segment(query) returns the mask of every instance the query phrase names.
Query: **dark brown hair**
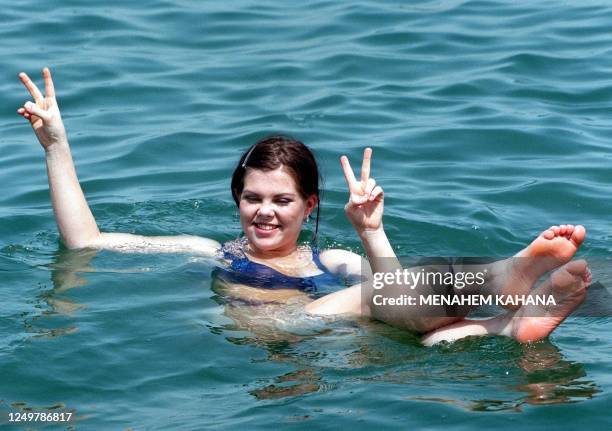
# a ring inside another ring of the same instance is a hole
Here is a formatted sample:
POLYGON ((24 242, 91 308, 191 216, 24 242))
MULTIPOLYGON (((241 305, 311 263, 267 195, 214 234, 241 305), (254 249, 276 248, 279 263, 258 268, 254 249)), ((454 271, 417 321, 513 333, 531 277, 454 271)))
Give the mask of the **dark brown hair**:
POLYGON ((299 193, 305 200, 314 194, 317 199, 317 210, 315 234, 315 241, 318 233, 320 206, 319 195, 320 197, 319 182, 320 174, 316 160, 310 149, 303 143, 290 137, 281 135, 274 135, 262 139, 251 146, 241 157, 232 175, 231 188, 233 199, 238 207, 240 202, 240 196, 244 187, 244 179, 247 168, 269 171, 277 169, 282 166, 286 167, 289 173, 293 177, 299 193))

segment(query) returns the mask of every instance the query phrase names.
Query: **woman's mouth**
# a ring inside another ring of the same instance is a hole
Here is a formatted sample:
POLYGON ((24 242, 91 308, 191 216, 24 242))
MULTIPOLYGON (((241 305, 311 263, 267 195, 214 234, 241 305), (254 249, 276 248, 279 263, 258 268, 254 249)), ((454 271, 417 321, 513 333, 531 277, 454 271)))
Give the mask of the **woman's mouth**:
POLYGON ((254 226, 257 233, 261 235, 269 235, 273 233, 278 230, 279 226, 275 224, 265 223, 253 223, 253 227, 254 226))

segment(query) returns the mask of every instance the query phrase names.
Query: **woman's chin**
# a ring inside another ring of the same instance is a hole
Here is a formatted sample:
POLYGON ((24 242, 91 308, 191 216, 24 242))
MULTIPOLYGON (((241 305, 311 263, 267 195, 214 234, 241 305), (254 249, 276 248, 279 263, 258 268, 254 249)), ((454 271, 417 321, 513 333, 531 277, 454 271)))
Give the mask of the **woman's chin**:
POLYGON ((262 238, 256 235, 248 235, 249 245, 250 243, 251 248, 256 250, 260 252, 277 252, 281 251, 285 248, 289 250, 292 249, 293 244, 286 245, 282 240, 281 242, 279 237, 268 237, 262 238))
POLYGON ((261 236, 254 232, 251 232, 247 235, 250 245, 260 250, 271 250, 278 247, 279 243, 278 238, 271 236, 261 236))

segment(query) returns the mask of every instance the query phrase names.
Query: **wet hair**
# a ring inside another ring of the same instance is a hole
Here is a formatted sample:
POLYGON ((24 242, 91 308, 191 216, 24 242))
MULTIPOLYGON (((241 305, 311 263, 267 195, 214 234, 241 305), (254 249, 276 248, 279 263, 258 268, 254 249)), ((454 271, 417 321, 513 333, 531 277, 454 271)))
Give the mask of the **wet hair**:
POLYGON ((303 143, 290 137, 281 135, 275 135, 261 139, 243 153, 232 175, 231 188, 233 199, 238 207, 240 202, 240 197, 244 187, 244 178, 248 168, 266 171, 271 171, 284 166, 294 180, 300 195, 305 199, 315 194, 317 201, 317 210, 314 240, 316 241, 318 233, 320 209, 320 195, 319 184, 320 174, 316 160, 311 150, 303 143))

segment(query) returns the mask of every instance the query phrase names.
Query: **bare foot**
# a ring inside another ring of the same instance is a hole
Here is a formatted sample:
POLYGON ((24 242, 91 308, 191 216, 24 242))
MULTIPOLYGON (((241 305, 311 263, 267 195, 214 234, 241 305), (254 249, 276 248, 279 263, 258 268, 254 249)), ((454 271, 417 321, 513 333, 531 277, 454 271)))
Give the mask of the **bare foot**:
POLYGON ((422 340, 423 344, 430 346, 442 341, 451 342, 470 336, 479 336, 495 334, 509 336, 521 342, 536 341, 549 335, 585 298, 586 291, 592 280, 591 273, 585 260, 571 261, 552 274, 547 281, 542 284, 532 293, 539 296, 552 295, 557 305, 547 307, 540 305, 524 305, 516 312, 498 316, 494 318, 481 320, 462 320, 435 330, 425 335, 422 340))
POLYGON ((552 295, 557 305, 547 307, 540 305, 526 305, 520 308, 514 315, 508 328, 509 334, 519 342, 525 342, 536 341, 546 337, 576 308, 582 303, 586 296, 586 292, 592 280, 591 273, 586 261, 580 260, 568 263, 553 273, 549 279, 536 289, 533 293, 537 295, 552 295))
MULTIPOLYGON (((563 225, 559 226, 553 226, 543 232, 527 247, 508 260, 509 266, 505 272, 499 293, 505 295, 526 295, 537 280, 544 274, 570 261, 586 237, 586 231, 583 226, 563 225)), ((505 308, 516 309, 519 307, 509 306, 505 308)))

